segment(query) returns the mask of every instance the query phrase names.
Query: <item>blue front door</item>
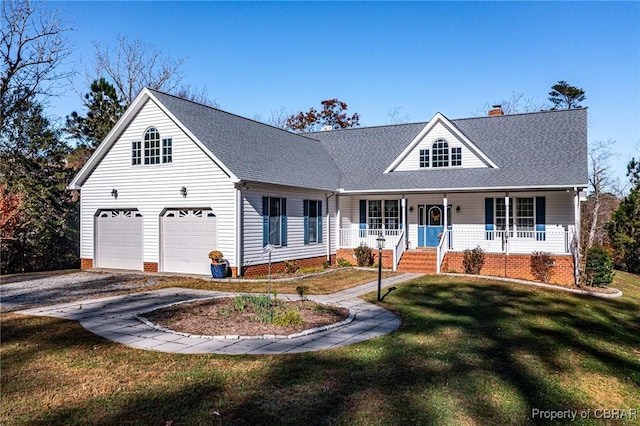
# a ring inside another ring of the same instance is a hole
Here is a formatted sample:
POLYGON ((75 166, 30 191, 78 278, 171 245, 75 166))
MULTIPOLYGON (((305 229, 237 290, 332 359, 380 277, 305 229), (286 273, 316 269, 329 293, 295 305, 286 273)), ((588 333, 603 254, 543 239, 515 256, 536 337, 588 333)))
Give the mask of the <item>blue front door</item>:
POLYGON ((439 243, 439 238, 444 229, 443 225, 444 221, 443 214, 443 209, 442 205, 418 205, 418 247, 436 247, 439 243))

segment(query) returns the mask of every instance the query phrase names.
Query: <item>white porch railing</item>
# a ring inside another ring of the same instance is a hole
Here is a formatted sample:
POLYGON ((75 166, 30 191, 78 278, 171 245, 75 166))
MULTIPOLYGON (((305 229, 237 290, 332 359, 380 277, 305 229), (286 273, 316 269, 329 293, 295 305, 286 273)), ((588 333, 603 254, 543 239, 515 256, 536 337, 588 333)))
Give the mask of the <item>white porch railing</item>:
POLYGON ((558 254, 569 254, 572 235, 569 231, 561 228, 542 231, 520 231, 516 230, 504 231, 467 230, 463 229, 456 229, 449 231, 448 244, 448 250, 458 252, 479 247, 489 253, 531 253, 535 251, 540 251, 558 254))
POLYGON ((449 230, 445 230, 443 234, 440 239, 439 243, 437 247, 437 256, 436 273, 440 275, 441 269, 441 265, 444 258, 451 244, 451 235, 449 230), (445 242, 449 242, 446 245, 445 242))
POLYGON ((398 264, 405 250, 406 243, 405 240, 405 234, 403 231, 400 236, 400 237, 395 245, 393 252, 393 271, 396 271, 397 269, 398 264))
POLYGON ((377 249, 377 241, 376 241, 381 231, 385 239, 385 247, 395 247, 400 239, 405 235, 402 229, 388 229, 384 230, 378 229, 344 229, 340 229, 340 242, 339 246, 342 248, 357 248, 361 243, 365 243, 369 247, 373 249, 377 249))

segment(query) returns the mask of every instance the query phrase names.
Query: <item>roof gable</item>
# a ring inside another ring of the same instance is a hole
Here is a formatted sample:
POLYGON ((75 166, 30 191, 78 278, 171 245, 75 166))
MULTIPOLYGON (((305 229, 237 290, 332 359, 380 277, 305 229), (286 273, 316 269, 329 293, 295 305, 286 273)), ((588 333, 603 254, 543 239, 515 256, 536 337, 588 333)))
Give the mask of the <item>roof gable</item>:
POLYGON ((497 168, 496 164, 487 156, 465 135, 449 120, 442 114, 438 112, 410 142, 398 157, 385 169, 384 173, 389 173, 398 170, 420 170, 427 171, 432 169, 420 168, 418 162, 419 151, 422 149, 429 149, 434 141, 438 139, 446 139, 450 147, 455 146, 460 146, 464 148, 463 155, 467 158, 462 167, 467 167, 465 163, 471 163, 473 167, 486 167, 497 168))

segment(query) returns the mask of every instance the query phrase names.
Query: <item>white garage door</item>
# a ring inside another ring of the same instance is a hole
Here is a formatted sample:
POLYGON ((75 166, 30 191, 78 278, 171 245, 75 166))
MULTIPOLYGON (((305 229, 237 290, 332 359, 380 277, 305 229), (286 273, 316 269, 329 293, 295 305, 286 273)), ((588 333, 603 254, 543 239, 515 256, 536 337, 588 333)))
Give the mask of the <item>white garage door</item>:
POLYGON ((143 218, 140 212, 133 210, 106 210, 100 212, 96 220, 96 252, 97 266, 103 268, 143 270, 143 218))
POLYGON ((211 210, 203 209, 182 209, 180 210, 169 210, 162 216, 162 247, 163 271, 168 272, 190 273, 195 274, 210 274, 210 261, 207 253, 217 248, 216 233, 216 217, 211 210))

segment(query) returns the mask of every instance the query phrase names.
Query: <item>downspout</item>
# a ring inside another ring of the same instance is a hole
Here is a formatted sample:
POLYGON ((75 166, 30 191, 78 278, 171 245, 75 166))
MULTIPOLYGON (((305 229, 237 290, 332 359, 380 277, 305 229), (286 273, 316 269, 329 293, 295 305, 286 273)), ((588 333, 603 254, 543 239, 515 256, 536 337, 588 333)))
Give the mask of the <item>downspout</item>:
POLYGON ((243 234, 242 231, 243 225, 242 202, 242 196, 241 185, 236 185, 235 196, 235 213, 234 211, 235 218, 234 218, 236 228, 235 232, 236 246, 236 260, 237 276, 239 277, 243 275, 242 264, 243 266, 243 249, 242 238, 243 234))

